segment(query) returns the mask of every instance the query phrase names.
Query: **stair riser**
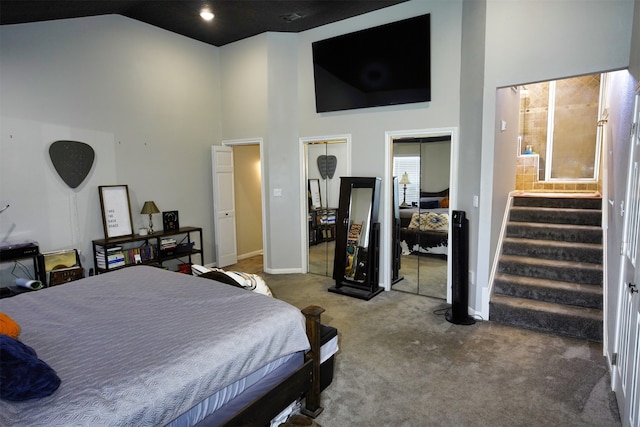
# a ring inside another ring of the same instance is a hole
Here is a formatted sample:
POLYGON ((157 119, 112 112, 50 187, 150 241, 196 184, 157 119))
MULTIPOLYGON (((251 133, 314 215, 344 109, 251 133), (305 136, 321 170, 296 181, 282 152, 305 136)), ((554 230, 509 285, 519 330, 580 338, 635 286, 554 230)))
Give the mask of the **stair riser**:
POLYGON ((517 308, 491 302, 490 305, 490 320, 501 323, 538 331, 557 334, 594 341, 602 342, 602 338, 603 322, 594 320, 548 312, 543 312, 521 308, 517 308))
POLYGON ((508 224, 506 231, 507 237, 525 238, 547 240, 570 242, 577 243, 589 243, 602 244, 602 230, 594 230, 560 229, 533 227, 523 224, 508 224))
POLYGON ((536 197, 532 198, 528 197, 515 197, 513 200, 513 206, 541 207, 552 208, 577 209, 593 209, 598 210, 602 208, 602 204, 601 199, 593 199, 585 198, 581 199, 577 198, 542 198, 536 197))
POLYGON ((546 266, 534 265, 518 262, 505 261, 503 260, 499 262, 498 269, 500 273, 510 274, 520 276, 537 278, 549 280, 554 280, 581 284, 602 285, 602 272, 601 268, 571 268, 563 266, 546 266))
POLYGON ((536 258, 551 259, 566 261, 582 262, 589 263, 602 264, 602 249, 590 248, 574 248, 558 247, 543 245, 535 245, 518 242, 509 242, 505 241, 503 244, 503 253, 509 255, 527 256, 536 258))
POLYGON ((577 211, 549 210, 538 210, 534 208, 531 209, 525 208, 519 209, 512 209, 510 213, 510 221, 519 222, 549 223, 554 224, 563 224, 582 225, 601 226, 601 212, 589 210, 577 211))
POLYGON ((506 281, 496 280, 494 283, 494 293, 502 295, 524 298, 552 303, 569 305, 592 308, 602 310, 603 306, 603 297, 592 293, 575 290, 562 289, 562 290, 529 285, 525 286, 506 281))

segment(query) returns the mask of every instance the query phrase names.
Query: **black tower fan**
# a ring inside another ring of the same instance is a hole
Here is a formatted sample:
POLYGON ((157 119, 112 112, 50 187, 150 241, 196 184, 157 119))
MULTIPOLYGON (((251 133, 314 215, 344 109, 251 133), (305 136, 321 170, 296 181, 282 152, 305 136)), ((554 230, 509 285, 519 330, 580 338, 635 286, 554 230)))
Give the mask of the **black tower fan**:
POLYGON ((475 319, 468 314, 468 286, 469 240, 468 222, 464 211, 453 211, 452 220, 452 309, 445 314, 446 320, 452 323, 462 325, 470 325, 475 324, 475 319))

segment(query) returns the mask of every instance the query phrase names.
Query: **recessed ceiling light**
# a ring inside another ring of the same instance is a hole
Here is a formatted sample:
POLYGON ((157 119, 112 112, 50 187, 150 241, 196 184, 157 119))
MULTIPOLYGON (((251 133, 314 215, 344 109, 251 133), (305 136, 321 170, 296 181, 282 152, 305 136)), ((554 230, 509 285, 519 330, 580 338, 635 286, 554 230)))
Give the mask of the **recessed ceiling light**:
POLYGON ((207 21, 211 21, 214 17, 214 15, 211 11, 211 10, 207 8, 203 8, 200 12, 200 16, 205 20, 207 21))
POLYGON ((296 12, 294 12, 289 14, 283 15, 281 15, 281 17, 284 21, 289 23, 302 18, 305 16, 301 14, 296 12))

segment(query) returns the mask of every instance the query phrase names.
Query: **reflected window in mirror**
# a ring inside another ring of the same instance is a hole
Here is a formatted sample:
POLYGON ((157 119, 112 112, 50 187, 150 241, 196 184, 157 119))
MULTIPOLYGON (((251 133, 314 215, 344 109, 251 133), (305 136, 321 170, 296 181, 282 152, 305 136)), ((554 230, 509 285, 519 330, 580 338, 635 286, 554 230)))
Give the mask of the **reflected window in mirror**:
POLYGON ((393 176, 402 177, 406 174, 409 182, 406 184, 400 183, 399 190, 401 197, 401 201, 406 202, 407 205, 412 206, 418 204, 420 193, 420 166, 420 156, 399 156, 394 157, 393 172, 393 176))

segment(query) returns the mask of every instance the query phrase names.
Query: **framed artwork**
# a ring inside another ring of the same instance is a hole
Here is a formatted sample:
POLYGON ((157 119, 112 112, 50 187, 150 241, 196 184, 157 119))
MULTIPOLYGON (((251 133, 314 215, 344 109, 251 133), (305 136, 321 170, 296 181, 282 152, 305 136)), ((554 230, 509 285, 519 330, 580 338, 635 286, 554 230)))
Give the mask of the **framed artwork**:
POLYGON ((99 192, 105 237, 108 238, 123 236, 133 235, 133 226, 128 189, 128 185, 111 185, 107 186, 99 186, 99 192))
POLYGON ((310 209, 314 210, 322 208, 320 190, 319 179, 308 179, 308 186, 310 205, 310 209))
POLYGON ((178 211, 166 211, 162 212, 163 222, 163 227, 164 231, 168 231, 175 230, 179 229, 179 222, 178 211))

